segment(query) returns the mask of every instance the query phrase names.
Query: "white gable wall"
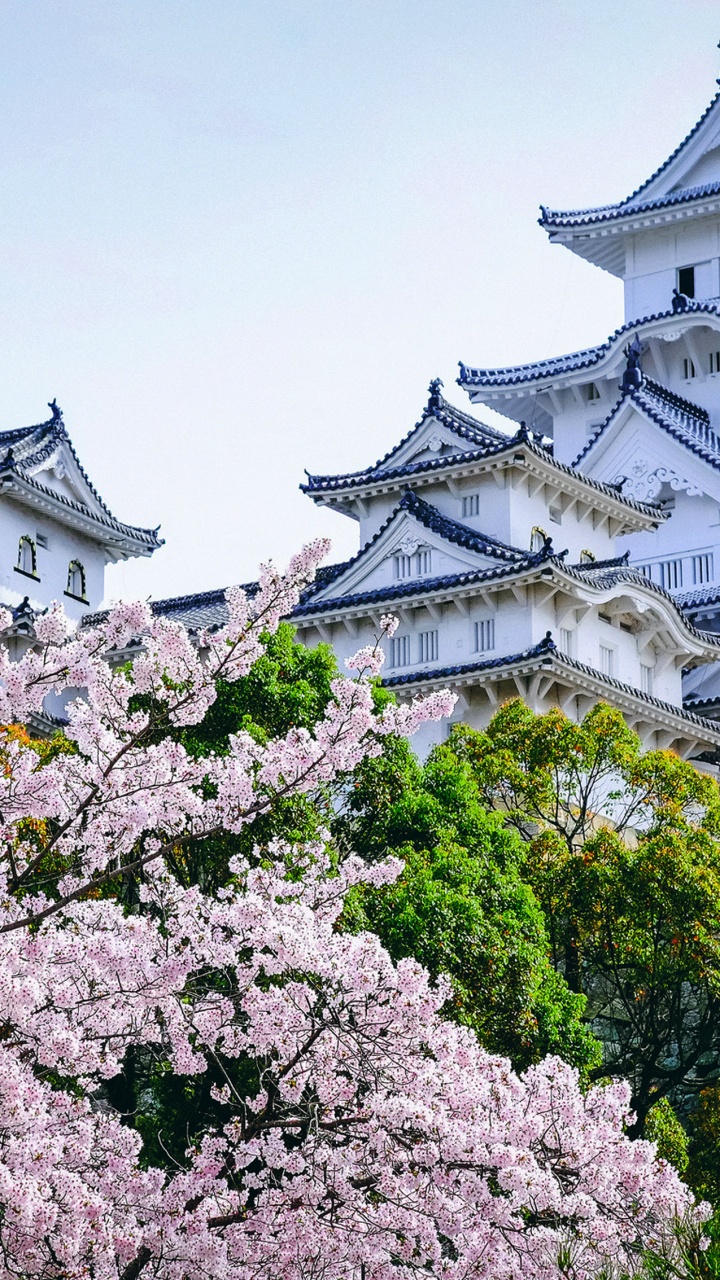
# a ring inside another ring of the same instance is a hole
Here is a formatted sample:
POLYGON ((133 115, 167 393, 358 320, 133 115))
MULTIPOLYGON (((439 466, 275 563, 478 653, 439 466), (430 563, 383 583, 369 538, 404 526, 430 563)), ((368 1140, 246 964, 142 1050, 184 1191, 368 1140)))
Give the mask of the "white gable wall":
POLYGON ((14 607, 27 595, 33 607, 44 608, 53 600, 61 601, 70 617, 78 618, 100 605, 104 592, 104 572, 106 560, 103 549, 81 534, 54 521, 49 517, 4 497, 0 505, 0 603, 14 607), (85 569, 88 606, 66 595, 69 562, 78 559, 85 569), (36 544, 38 580, 17 571, 19 539, 28 535, 36 544), (38 534, 47 540, 47 549, 38 544, 38 534))
MULTIPOLYGON (((562 500, 550 498, 542 488, 530 496, 525 478, 519 472, 499 471, 460 478, 449 486, 447 479, 414 487, 416 493, 445 516, 466 525, 479 533, 486 533, 512 546, 525 550, 530 550, 533 528, 542 528, 552 538, 556 550, 568 549, 570 561, 579 560, 582 551, 589 548, 598 559, 611 558, 615 553, 615 544, 608 531, 607 524, 591 514, 579 513, 577 507, 557 520, 552 518, 562 506, 562 500), (479 513, 475 516, 464 513, 463 498, 478 494, 479 513)), ((365 546, 395 510, 403 491, 399 488, 394 492, 363 499, 365 512, 360 521, 360 544, 365 546)))

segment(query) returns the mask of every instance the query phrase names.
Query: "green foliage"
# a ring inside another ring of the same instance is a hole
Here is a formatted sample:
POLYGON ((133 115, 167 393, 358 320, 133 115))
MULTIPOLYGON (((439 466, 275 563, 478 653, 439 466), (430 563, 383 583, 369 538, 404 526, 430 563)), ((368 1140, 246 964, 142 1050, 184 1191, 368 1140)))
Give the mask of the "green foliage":
POLYGON ((323 644, 311 650, 295 641, 293 627, 288 623, 281 623, 276 633, 263 637, 265 651, 246 677, 232 683, 219 682, 216 700, 201 723, 185 729, 182 736, 186 748, 198 756, 211 752, 224 753, 230 736, 242 730, 250 732, 258 741, 265 742, 272 737, 282 735, 294 727, 311 729, 322 716, 332 696, 331 682, 339 673, 332 648, 323 644))
POLYGON ((368 927, 377 933, 394 958, 413 956, 434 975, 448 974, 453 990, 447 1013, 474 1028, 488 1049, 508 1055, 520 1069, 548 1053, 556 1053, 585 1071, 599 1062, 599 1046, 582 1022, 585 999, 572 993, 547 960, 548 941, 539 904, 521 875, 525 852, 519 839, 481 805, 471 769, 446 749, 438 748, 423 769, 405 742, 393 742, 381 759, 365 762, 356 773, 346 811, 335 825, 341 837, 367 858, 392 852, 404 859, 405 867, 399 882, 381 890, 358 890, 352 897, 345 915, 346 928, 368 927))
POLYGON ((652 1106, 648 1113, 645 1125, 645 1138, 656 1143, 658 1155, 674 1166, 681 1177, 686 1171, 689 1163, 687 1134, 666 1096, 652 1106))
POLYGON ((715 1205, 720 1205, 720 1087, 714 1086, 703 1090, 700 1094, 697 1107, 689 1117, 691 1135, 689 1157, 688 1181, 699 1196, 708 1200, 715 1205))
POLYGON ((503 707, 483 734, 461 726, 453 732, 449 749, 471 769, 480 797, 522 835, 528 852, 525 873, 544 909, 556 968, 564 973, 572 989, 587 994, 590 1023, 604 1045, 604 1064, 598 1072, 631 1079, 639 1132, 652 1105, 667 1094, 682 1098, 720 1075, 720 795, 716 782, 667 751, 642 752, 638 738, 630 732, 618 711, 600 704, 577 725, 557 711, 536 717, 521 702, 503 707))
MULTIPOLYGON (((261 743, 297 728, 313 729, 332 698, 331 682, 339 673, 332 648, 323 644, 311 650, 296 642, 292 625, 282 622, 276 633, 264 637, 265 651, 246 677, 231 683, 219 682, 216 700, 201 723, 181 730, 178 736, 193 755, 226 754, 231 735, 245 730, 261 743)), ((280 833, 287 841, 301 843, 312 840, 329 820, 330 796, 296 796, 274 802, 269 812, 260 816, 240 834, 216 836, 188 846, 168 861, 183 884, 197 883, 209 893, 226 881, 228 858, 239 853, 249 856, 255 846, 265 846, 280 833)))

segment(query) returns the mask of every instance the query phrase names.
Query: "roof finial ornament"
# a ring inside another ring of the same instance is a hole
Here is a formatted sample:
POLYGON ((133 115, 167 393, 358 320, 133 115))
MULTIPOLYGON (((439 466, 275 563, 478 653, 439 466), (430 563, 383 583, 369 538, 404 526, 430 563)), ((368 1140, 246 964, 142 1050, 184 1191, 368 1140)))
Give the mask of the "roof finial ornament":
POLYGON ((430 383, 428 388, 429 394, 429 398, 427 407, 428 411, 435 411, 441 408, 441 403, 442 399, 440 391, 444 384, 440 377, 435 377, 430 383))
POLYGON ((689 309, 690 300, 688 295, 680 292, 677 288, 673 288, 672 307, 673 313, 678 313, 686 311, 689 309))
POLYGON ((51 409, 53 421, 61 421, 63 416, 62 410, 57 403, 56 398, 54 398, 52 402, 48 402, 48 407, 51 409))
POLYGON ((627 362, 620 388, 624 392, 631 392, 641 388, 644 382, 644 378, 640 364, 642 349, 637 333, 632 342, 624 350, 627 362))

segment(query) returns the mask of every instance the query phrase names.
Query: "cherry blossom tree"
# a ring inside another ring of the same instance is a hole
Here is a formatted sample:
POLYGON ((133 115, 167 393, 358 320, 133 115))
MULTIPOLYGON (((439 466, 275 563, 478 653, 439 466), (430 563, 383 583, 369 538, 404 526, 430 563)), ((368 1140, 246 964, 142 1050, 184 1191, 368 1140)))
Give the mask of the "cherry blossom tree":
POLYGON ((49 697, 84 691, 67 704, 67 750, 42 754, 21 734, 4 735, 0 772, 0 1277, 112 1280, 413 1280, 424 1277, 548 1280, 633 1272, 645 1247, 668 1250, 677 1218, 700 1224, 704 1213, 650 1144, 626 1138, 628 1092, 621 1083, 581 1093, 574 1070, 552 1058, 517 1076, 506 1060, 484 1052, 471 1031, 444 1022, 438 1013, 448 993, 411 959, 394 964, 372 933, 348 936, 335 928, 350 885, 389 883, 402 869, 394 858, 369 866, 353 855, 342 860, 322 841, 298 850, 277 842, 254 860, 232 858, 230 882, 211 896, 174 878, 167 855, 220 832, 238 833, 283 796, 310 792, 382 749, 383 738, 448 714, 453 699, 446 693, 374 712, 371 684, 383 658, 377 647, 356 654, 314 731, 296 730, 263 744, 239 732, 226 754, 194 759, 169 730, 203 721, 218 682, 246 675, 262 651, 263 638, 291 611, 327 546, 317 541, 295 558, 285 576, 266 565, 253 600, 237 588, 228 592, 228 625, 195 638, 142 605, 118 605, 101 624, 74 632, 58 607, 37 620, 37 644, 15 663, 0 648, 0 721, 30 723, 49 697), (138 1124, 109 1105, 107 1088, 132 1052, 152 1051, 174 1078, 211 1077, 214 1116, 179 1159, 149 1163, 138 1124), (139 901, 129 908, 116 889, 129 876, 139 885, 139 901))

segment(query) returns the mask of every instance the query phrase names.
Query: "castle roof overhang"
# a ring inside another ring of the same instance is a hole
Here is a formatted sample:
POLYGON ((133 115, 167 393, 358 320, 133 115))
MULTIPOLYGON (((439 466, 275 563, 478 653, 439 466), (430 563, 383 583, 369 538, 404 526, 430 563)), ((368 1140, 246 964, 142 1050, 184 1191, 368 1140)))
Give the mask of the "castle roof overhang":
POLYGON ((596 429, 573 462, 573 466, 587 466, 589 457, 597 458, 621 430, 629 414, 636 412, 660 429, 703 463, 711 467, 713 471, 720 472, 720 439, 710 426, 709 414, 706 410, 682 398, 647 377, 643 377, 641 386, 621 389, 618 399, 605 419, 596 429))
POLYGON ((416 490, 443 481, 454 481, 499 471, 514 473, 519 479, 531 477, 567 499, 590 510, 601 511, 609 520, 614 535, 657 528, 667 517, 659 508, 624 497, 619 490, 594 480, 555 459, 549 449, 522 428, 515 436, 505 438, 479 449, 388 469, 371 469, 365 472, 333 476, 310 476, 307 484, 300 487, 319 504, 343 508, 351 501, 401 491, 409 480, 416 490))
POLYGON ((396 583, 371 591, 357 591, 320 598, 308 596, 293 611, 292 618, 300 627, 357 621, 376 612, 402 608, 432 607, 478 597, 489 599, 504 591, 516 592, 535 586, 543 588, 542 595, 547 599, 562 594, 585 606, 604 608, 619 619, 629 618, 639 630, 646 629, 651 618, 654 631, 670 651, 681 653, 686 667, 720 660, 720 636, 698 629, 684 613, 672 595, 627 564, 624 557, 614 561, 573 565, 566 564, 564 555, 557 555, 549 549, 508 564, 406 583, 396 583))
MULTIPOLYGON (((555 687, 560 703, 573 696, 588 705, 603 700, 617 707, 636 731, 648 730, 662 737, 666 745, 686 757, 705 752, 716 752, 720 746, 720 726, 698 714, 656 698, 573 659, 561 651, 549 633, 542 642, 520 653, 499 658, 385 677, 382 684, 399 694, 418 695, 451 684, 455 690, 465 687, 510 684, 508 696, 522 696, 526 693, 523 681, 533 680, 535 697, 546 697, 555 687), (546 676, 545 689, 537 686, 537 676, 546 676)), ((493 701, 498 703, 503 695, 496 692, 493 701)))
POLYGON ((643 230, 720 215, 720 182, 713 182, 667 194, 654 199, 636 200, 615 205, 569 211, 558 211, 542 206, 539 224, 548 233, 551 243, 559 244, 621 279, 626 273, 626 237, 643 230))
POLYGON ((557 391, 599 378, 619 376, 625 364, 624 349, 628 339, 636 335, 644 341, 657 340, 664 343, 676 341, 687 331, 696 328, 708 328, 720 333, 720 315, 717 300, 705 302, 689 301, 687 310, 679 313, 670 309, 627 322, 614 331, 605 342, 575 352, 522 365, 493 368, 473 367, 460 362, 460 373, 457 382, 469 395, 472 402, 490 404, 513 417, 519 411, 518 402, 523 399, 531 414, 535 395, 541 391, 557 391), (503 402, 517 402, 506 408, 503 402))
POLYGON ((101 542, 109 559, 114 560, 137 556, 148 556, 165 543, 156 530, 140 528, 123 524, 111 515, 90 511, 81 504, 50 488, 5 466, 0 460, 0 492, 20 505, 44 512, 60 523, 74 529, 95 541, 101 542))
POLYGON ((102 545, 110 561, 131 556, 148 555, 164 544, 157 530, 129 525, 117 519, 92 484, 80 461, 60 415, 48 421, 29 427, 0 432, 0 491, 13 502, 45 513, 58 522, 76 530, 102 545), (49 466, 54 466, 56 472, 73 480, 72 495, 42 481, 39 476, 49 475, 49 466))
POLYGON ((622 201, 597 207, 562 211, 541 206, 540 224, 554 242, 563 243, 574 252, 617 275, 625 275, 625 251, 623 241, 625 235, 683 220, 720 215, 720 183, 717 167, 717 150, 720 143, 720 93, 716 93, 708 106, 683 140, 651 176, 622 201), (708 172, 706 158, 710 152, 714 156, 708 172))

